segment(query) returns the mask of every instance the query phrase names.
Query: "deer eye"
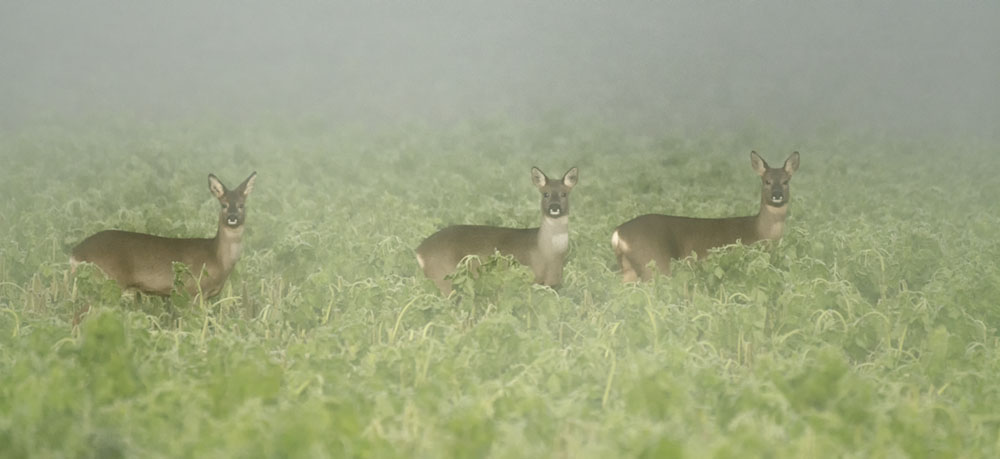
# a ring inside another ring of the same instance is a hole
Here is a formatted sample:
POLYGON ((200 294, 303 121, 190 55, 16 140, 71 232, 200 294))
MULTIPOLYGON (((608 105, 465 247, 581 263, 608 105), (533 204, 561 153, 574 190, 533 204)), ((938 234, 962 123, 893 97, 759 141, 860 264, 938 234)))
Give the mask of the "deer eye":
POLYGON ((244 204, 238 204, 237 206, 239 210, 243 210, 244 208, 244 204))
POLYGON ((773 183, 773 181, 771 180, 766 180, 766 185, 772 185, 773 183))
POLYGON ((567 193, 565 192, 561 192, 560 195, 562 197, 566 197, 567 195, 567 193))
POLYGON ((550 193, 548 192, 544 192, 543 195, 543 197, 548 198, 550 197, 550 193))

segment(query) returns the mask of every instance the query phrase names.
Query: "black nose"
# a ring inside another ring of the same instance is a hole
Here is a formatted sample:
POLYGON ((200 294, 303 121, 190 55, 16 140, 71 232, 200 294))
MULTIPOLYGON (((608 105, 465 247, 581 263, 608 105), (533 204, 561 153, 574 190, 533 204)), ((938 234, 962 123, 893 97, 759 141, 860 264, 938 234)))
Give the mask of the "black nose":
POLYGON ((555 203, 549 205, 549 211, 552 212, 557 212, 561 211, 561 207, 559 204, 555 203))
POLYGON ((780 191, 773 191, 771 197, 773 201, 778 201, 783 200, 784 197, 782 192, 780 191))

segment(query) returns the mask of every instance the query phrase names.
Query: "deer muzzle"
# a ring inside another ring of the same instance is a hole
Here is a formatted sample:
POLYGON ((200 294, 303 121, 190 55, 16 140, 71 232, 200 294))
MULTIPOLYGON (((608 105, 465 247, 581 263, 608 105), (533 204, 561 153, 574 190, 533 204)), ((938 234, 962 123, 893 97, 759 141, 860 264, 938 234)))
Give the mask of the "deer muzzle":
POLYGON ((770 199, 771 204, 778 205, 784 204, 785 200, 785 197, 782 191, 778 190, 774 190, 776 191, 772 191, 770 199))

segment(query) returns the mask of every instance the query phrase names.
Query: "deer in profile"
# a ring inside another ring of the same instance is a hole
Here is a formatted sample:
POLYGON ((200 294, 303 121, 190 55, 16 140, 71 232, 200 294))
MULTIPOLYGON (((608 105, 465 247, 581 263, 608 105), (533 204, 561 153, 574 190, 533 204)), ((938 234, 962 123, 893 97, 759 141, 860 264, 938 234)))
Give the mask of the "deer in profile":
POLYGON ((471 254, 484 259, 496 252, 511 256, 520 264, 530 267, 534 274, 535 283, 557 287, 562 281, 563 267, 569 244, 569 193, 578 181, 578 171, 575 167, 568 170, 560 180, 552 180, 536 167, 531 170, 532 181, 541 193, 541 226, 536 228, 511 228, 488 226, 466 225, 451 226, 441 230, 424 240, 416 249, 417 262, 427 277, 431 279, 445 296, 452 291, 451 281, 445 277, 455 272, 460 261, 471 254))
POLYGON ((95 264, 109 277, 113 279, 124 289, 134 289, 144 293, 165 296, 170 294, 174 284, 173 262, 180 262, 187 266, 191 274, 189 278, 183 280, 184 289, 192 296, 200 292, 205 298, 217 295, 240 257, 246 212, 245 202, 253 187, 257 172, 253 172, 247 179, 231 191, 213 174, 208 175, 209 191, 220 201, 221 207, 218 219, 218 229, 214 238, 169 238, 133 232, 114 230, 101 231, 87 238, 72 249, 70 261, 73 272, 82 261, 95 264))
POLYGON ((623 282, 652 279, 653 274, 648 265, 652 260, 660 272, 669 276, 671 259, 684 258, 694 253, 698 259, 704 258, 710 249, 740 242, 750 244, 763 240, 778 240, 782 237, 789 204, 789 180, 799 166, 799 152, 794 152, 788 157, 782 167, 772 169, 756 152, 751 151, 751 165, 761 178, 761 201, 759 213, 753 216, 722 218, 697 218, 651 214, 639 216, 617 227, 612 236, 612 246, 623 272, 623 282))

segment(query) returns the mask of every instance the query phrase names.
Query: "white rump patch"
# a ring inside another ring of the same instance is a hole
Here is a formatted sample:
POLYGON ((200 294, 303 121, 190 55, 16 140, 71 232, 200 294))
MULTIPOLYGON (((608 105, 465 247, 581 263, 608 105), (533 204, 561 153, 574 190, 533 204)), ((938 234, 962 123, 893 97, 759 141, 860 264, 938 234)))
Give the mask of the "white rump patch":
POLYGON ((626 243, 621 239, 617 230, 612 234, 612 238, 611 240, 613 248, 619 249, 621 252, 627 251, 628 247, 626 243))
POLYGON ((419 267, 423 270, 425 266, 425 263, 423 259, 419 253, 415 255, 416 256, 419 267))
POLYGON ((563 252, 568 249, 569 237, 568 232, 563 234, 558 234, 551 237, 551 242, 555 251, 559 252, 563 252))

